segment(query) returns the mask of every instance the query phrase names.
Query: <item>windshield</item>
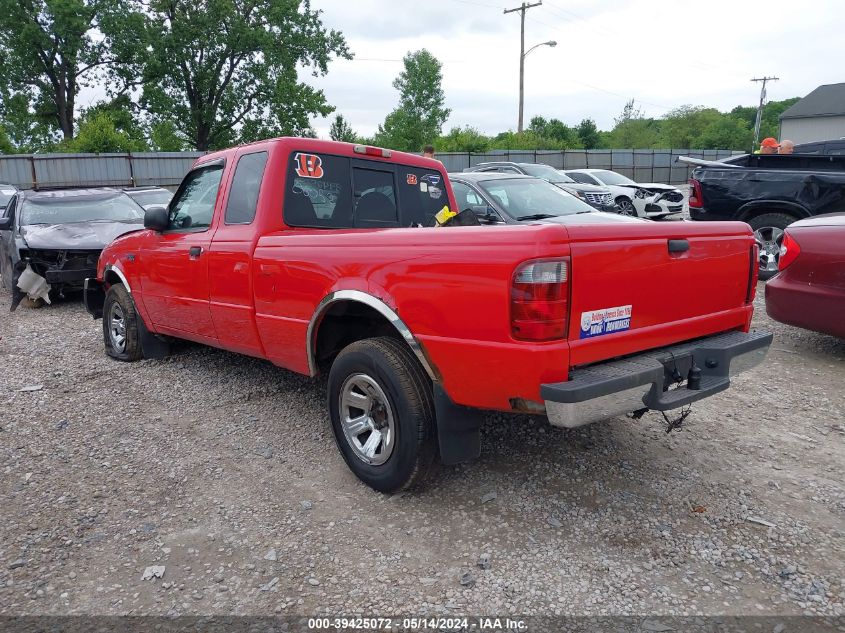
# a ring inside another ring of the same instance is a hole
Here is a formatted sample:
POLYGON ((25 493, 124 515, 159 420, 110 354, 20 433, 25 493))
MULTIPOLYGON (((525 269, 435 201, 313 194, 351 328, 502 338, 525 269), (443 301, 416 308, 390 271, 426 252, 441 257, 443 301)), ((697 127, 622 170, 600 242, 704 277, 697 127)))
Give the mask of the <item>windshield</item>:
POLYGON ((524 218, 533 217, 539 214, 551 217, 563 216, 593 211, 592 207, 559 188, 543 180, 531 178, 516 178, 481 181, 479 185, 506 213, 517 220, 524 218))
POLYGON ((124 194, 104 198, 78 197, 30 199, 25 201, 21 213, 21 224, 26 225, 49 224, 47 225, 93 221, 136 222, 140 224, 143 220, 143 209, 124 194))
POLYGON ((522 164, 521 167, 526 174, 554 183, 570 183, 574 182, 570 177, 547 165, 541 164, 522 164))
POLYGON ((135 191, 128 194, 136 201, 143 206, 160 205, 166 206, 174 194, 166 190, 148 190, 146 191, 135 191))
POLYGON ((635 185, 636 183, 632 180, 622 175, 612 171, 606 170, 602 170, 593 172, 593 175, 606 185, 635 185))

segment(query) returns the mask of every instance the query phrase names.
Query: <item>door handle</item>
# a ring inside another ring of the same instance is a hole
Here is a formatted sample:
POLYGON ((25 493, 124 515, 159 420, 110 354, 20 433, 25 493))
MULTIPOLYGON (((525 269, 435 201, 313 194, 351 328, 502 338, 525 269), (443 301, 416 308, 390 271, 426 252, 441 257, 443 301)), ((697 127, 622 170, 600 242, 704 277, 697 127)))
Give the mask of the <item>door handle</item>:
POLYGON ((203 250, 201 246, 192 246, 189 250, 189 255, 190 259, 198 259, 202 253, 203 250))
POLYGON ((668 239, 668 253, 680 253, 685 252, 689 250, 689 243, 687 239, 668 239))

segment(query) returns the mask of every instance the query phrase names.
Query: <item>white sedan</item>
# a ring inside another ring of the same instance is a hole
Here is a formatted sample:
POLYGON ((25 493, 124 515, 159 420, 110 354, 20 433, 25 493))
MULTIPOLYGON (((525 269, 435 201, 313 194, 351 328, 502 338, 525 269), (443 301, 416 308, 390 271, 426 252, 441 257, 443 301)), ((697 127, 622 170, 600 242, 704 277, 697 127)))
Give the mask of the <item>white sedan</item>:
POLYGON ((587 184, 602 186, 610 189, 620 213, 644 218, 659 219, 682 213, 684 196, 680 190, 670 185, 655 183, 637 183, 623 175, 613 171, 600 169, 576 169, 562 172, 577 182, 587 184))

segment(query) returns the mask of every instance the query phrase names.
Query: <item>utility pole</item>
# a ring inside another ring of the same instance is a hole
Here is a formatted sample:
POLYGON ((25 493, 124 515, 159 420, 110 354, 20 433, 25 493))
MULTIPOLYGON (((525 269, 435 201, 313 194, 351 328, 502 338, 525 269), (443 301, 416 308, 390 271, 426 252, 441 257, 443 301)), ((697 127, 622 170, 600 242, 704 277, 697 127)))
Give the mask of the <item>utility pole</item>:
POLYGON ((754 146, 751 151, 755 151, 758 147, 762 116, 762 112, 766 95, 766 83, 769 81, 776 81, 780 79, 776 77, 765 77, 759 78, 752 78, 751 82, 762 82, 760 98, 756 119, 754 133, 754 146))
POLYGON ((531 4, 523 2, 520 7, 504 10, 504 14, 516 12, 520 12, 521 16, 521 36, 520 59, 519 99, 518 133, 523 133, 524 84, 524 69, 525 47, 525 14, 528 9, 542 5, 542 0, 539 0, 538 2, 531 4))

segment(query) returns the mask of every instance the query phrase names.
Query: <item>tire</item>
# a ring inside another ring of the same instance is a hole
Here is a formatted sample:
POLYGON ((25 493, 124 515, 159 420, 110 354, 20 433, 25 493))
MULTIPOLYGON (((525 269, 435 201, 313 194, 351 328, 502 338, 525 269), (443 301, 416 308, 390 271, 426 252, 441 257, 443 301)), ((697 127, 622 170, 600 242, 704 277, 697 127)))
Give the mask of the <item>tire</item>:
POLYGON ((386 337, 356 341, 343 349, 333 363, 328 377, 328 404, 336 443, 348 467, 362 481, 377 491, 390 493, 419 486, 435 472, 438 460, 433 399, 430 380, 416 358, 404 342, 386 337), (357 420, 357 424, 347 423, 357 420))
POLYGON ((789 214, 772 212, 759 215, 749 220, 748 223, 754 231, 754 235, 760 248, 760 266, 758 275, 760 280, 768 280, 778 272, 779 252, 783 237, 783 230, 797 219, 789 214))
POLYGON ((105 351, 107 355, 119 360, 129 362, 141 359, 143 357, 138 326, 138 317, 133 300, 122 284, 115 284, 109 288, 106 294, 103 307, 103 330, 105 351))
POLYGON ((615 202, 619 208, 618 212, 620 215, 624 215, 634 217, 638 217, 638 215, 632 201, 625 197, 621 196, 616 198, 615 202))

